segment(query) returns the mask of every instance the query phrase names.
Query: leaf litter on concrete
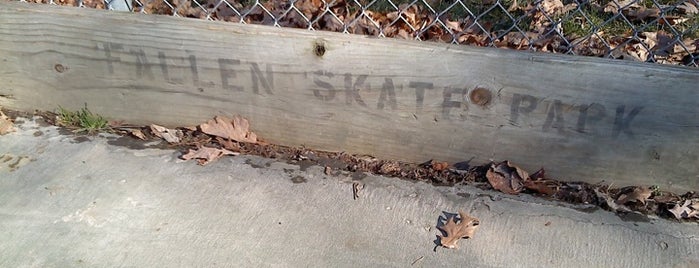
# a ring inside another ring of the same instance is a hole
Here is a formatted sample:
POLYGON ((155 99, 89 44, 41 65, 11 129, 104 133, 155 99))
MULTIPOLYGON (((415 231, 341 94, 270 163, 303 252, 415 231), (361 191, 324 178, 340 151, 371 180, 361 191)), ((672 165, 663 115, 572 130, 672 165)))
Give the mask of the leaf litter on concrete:
MULTIPOLYGON (((699 222, 699 193, 690 191, 681 195, 659 189, 654 186, 631 186, 616 188, 600 183, 596 184, 572 181, 563 181, 548 177, 543 167, 531 174, 507 160, 471 166, 463 163, 451 163, 429 160, 423 163, 410 163, 392 160, 386 160, 364 155, 355 155, 344 152, 326 152, 303 147, 290 147, 266 143, 251 131, 249 121, 237 116, 232 119, 218 117, 196 127, 183 127, 171 129, 148 126, 139 127, 131 125, 115 124, 111 127, 111 131, 136 140, 152 141, 158 139, 166 141, 168 148, 180 149, 183 154, 179 157, 185 160, 195 159, 202 166, 228 155, 248 154, 287 161, 292 164, 315 165, 323 167, 325 175, 338 175, 345 172, 354 173, 363 172, 415 181, 420 181, 442 186, 451 186, 462 184, 499 191, 509 194, 528 194, 552 200, 595 206, 623 215, 629 214, 646 215, 683 221, 699 222), (174 142, 168 141, 162 133, 173 133, 180 141, 174 142), (212 123, 218 130, 211 132, 212 123)), ((55 114, 49 113, 40 113, 46 122, 54 124, 55 114)), ((460 215, 460 219, 452 219, 456 225, 470 221, 471 216, 460 215)), ((20 113, 11 112, 15 117, 20 113)))
POLYGON ((508 194, 530 194, 553 200, 565 201, 570 203, 595 205, 614 212, 650 215, 680 220, 699 221, 699 194, 692 192, 680 195, 661 190, 656 187, 636 186, 613 188, 609 185, 562 181, 547 177, 544 167, 531 174, 509 161, 493 162, 482 165, 465 167, 461 164, 450 165, 449 163, 431 160, 419 164, 379 159, 370 156, 349 154, 344 152, 326 152, 303 147, 290 147, 271 144, 267 144, 251 131, 249 122, 242 117, 236 116, 231 119, 224 117, 218 117, 194 128, 182 128, 183 138, 183 145, 192 149, 181 158, 190 159, 202 149, 204 157, 198 159, 202 165, 226 155, 248 154, 286 160, 293 163, 315 164, 324 167, 325 174, 337 174, 341 172, 365 172, 417 181, 423 181, 438 185, 452 186, 458 184, 467 184, 486 189, 492 189, 508 194))

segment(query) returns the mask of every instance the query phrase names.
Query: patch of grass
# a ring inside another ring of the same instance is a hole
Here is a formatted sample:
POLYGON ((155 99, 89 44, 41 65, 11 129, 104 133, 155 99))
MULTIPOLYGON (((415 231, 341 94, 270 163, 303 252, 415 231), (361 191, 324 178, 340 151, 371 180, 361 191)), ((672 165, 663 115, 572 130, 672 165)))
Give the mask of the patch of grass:
POLYGON ((600 31, 604 32, 604 35, 609 36, 619 36, 631 31, 630 26, 623 22, 620 17, 614 18, 613 14, 601 12, 589 5, 586 5, 581 7, 580 11, 574 14, 561 16, 563 32, 568 36, 574 38, 585 36, 600 31))
POLYGON ((57 115, 57 121, 59 125, 70 128, 74 128, 76 133, 82 132, 86 132, 90 135, 108 128, 108 121, 100 115, 92 113, 86 106, 77 111, 71 111, 59 106, 59 109, 57 115))

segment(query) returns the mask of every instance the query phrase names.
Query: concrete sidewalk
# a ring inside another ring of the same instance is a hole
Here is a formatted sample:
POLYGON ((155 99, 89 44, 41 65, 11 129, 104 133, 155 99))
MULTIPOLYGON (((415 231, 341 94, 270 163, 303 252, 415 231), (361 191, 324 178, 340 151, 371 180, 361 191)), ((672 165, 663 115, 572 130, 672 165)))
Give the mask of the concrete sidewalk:
POLYGON ((124 140, 108 136, 80 138, 60 134, 57 128, 27 121, 18 125, 19 131, 0 138, 0 267, 448 267, 699 267, 699 227, 695 224, 682 224, 665 220, 625 221, 612 213, 592 208, 578 207, 525 196, 509 196, 465 186, 443 187, 369 175, 360 180, 364 187, 355 201, 352 192, 352 177, 347 174, 328 177, 320 166, 300 167, 275 160, 249 156, 227 157, 204 167, 177 159, 178 151, 156 149, 132 149, 117 145, 124 140), (435 248, 438 231, 435 226, 443 212, 455 213, 459 208, 480 219, 480 227, 473 238, 459 241, 460 249, 435 248))

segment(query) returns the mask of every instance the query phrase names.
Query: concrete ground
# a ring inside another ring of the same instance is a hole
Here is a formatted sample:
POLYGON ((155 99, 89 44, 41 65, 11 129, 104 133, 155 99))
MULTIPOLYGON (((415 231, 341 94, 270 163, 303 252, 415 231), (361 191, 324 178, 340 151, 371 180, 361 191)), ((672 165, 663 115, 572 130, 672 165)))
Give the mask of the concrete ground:
POLYGON ((81 138, 60 134, 57 128, 26 119, 17 132, 0 137, 0 267, 699 267, 699 229, 697 225, 641 217, 621 218, 609 212, 581 206, 573 206, 525 196, 510 196, 466 186, 441 187, 370 175, 360 179, 364 187, 355 201, 352 191, 353 179, 349 174, 326 176, 321 166, 301 167, 276 160, 250 156, 227 157, 203 167, 192 161, 182 162, 177 151, 156 149, 130 149, 122 145, 124 140, 108 136, 81 138), (480 219, 480 227, 472 239, 461 240, 459 249, 436 248, 437 222, 444 212, 455 213, 460 209, 480 219))

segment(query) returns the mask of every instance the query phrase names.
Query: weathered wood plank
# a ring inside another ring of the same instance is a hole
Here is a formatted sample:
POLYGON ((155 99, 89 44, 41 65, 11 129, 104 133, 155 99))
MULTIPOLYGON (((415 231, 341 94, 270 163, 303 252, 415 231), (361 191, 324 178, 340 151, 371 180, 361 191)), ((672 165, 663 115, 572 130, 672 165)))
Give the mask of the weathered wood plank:
POLYGON ((439 160, 485 162, 491 159, 509 159, 532 171, 544 165, 554 177, 595 182, 605 179, 616 184, 655 184, 671 190, 699 189, 699 71, 691 69, 598 59, 371 38, 330 33, 81 9, 0 2, 0 106, 21 110, 81 107, 85 103, 96 113, 136 123, 157 123, 169 125, 195 125, 218 114, 240 114, 249 118, 255 131, 270 142, 337 151, 341 150, 409 161, 439 160))

